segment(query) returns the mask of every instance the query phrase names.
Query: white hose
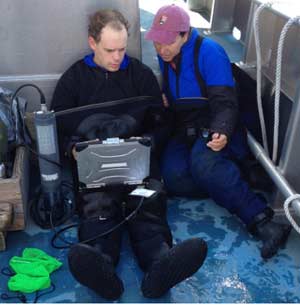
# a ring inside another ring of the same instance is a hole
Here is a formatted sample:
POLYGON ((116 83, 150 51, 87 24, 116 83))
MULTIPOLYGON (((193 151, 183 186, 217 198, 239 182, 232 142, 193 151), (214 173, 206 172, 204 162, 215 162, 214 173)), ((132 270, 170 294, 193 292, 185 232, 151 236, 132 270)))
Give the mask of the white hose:
POLYGON ((260 42, 259 33, 259 17, 262 11, 267 7, 271 7, 272 3, 267 3, 261 4, 255 12, 254 14, 253 21, 254 38, 256 50, 257 64, 257 103, 259 115, 261 129, 263 144, 263 146, 268 156, 269 156, 268 143, 267 139, 265 123, 262 103, 261 90, 261 74, 262 76, 261 69, 262 69, 261 54, 260 42))
POLYGON ((292 24, 297 21, 300 21, 300 17, 298 16, 293 18, 292 18, 286 23, 281 32, 278 45, 277 58, 276 65, 275 88, 274 114, 274 124, 273 145, 273 149, 272 160, 275 164, 277 160, 278 149, 279 127, 279 113, 280 103, 281 81, 281 77, 282 59, 283 47, 287 33, 292 24))
POLYGON ((289 211, 289 206, 292 201, 300 198, 300 194, 293 194, 286 199, 284 203, 284 208, 285 214, 287 218, 295 230, 300 234, 300 228, 293 218, 292 217, 289 211))

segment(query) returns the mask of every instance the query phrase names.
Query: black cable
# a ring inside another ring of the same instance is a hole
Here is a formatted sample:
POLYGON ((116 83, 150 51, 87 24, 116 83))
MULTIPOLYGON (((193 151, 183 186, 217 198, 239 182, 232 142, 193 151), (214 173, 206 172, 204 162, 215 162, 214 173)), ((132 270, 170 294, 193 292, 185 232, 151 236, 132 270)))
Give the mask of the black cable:
MULTIPOLYGON (((30 137, 31 142, 32 140, 32 139, 29 132, 28 131, 26 132, 26 125, 24 119, 22 116, 20 108, 19 101, 17 97, 18 92, 25 87, 32 87, 36 89, 39 92, 40 96, 40 101, 42 106, 42 104, 46 105, 46 101, 45 97, 43 93, 39 87, 33 84, 25 84, 21 86, 17 88, 17 89, 14 93, 11 98, 11 102, 13 106, 13 102, 15 98, 16 100, 16 107, 18 119, 19 123, 22 125, 23 137, 24 142, 26 147, 30 149, 29 145, 26 142, 26 134, 30 137)), ((26 107, 25 110, 26 112, 26 107)))
POLYGON ((1 294, 1 298, 2 300, 17 299, 21 301, 23 303, 27 303, 27 299, 25 295, 22 293, 18 292, 16 295, 12 296, 13 295, 8 295, 7 293, 3 293, 1 294))
MULTIPOLYGON (((53 220, 53 215, 51 224, 50 219, 51 211, 47 215, 46 209, 43 205, 44 203, 43 198, 43 194, 41 186, 38 186, 35 191, 32 197, 33 197, 29 202, 29 207, 30 215, 34 222, 43 229, 50 229, 54 226, 58 226, 62 224, 71 218, 72 218, 75 212, 75 202, 72 203, 70 209, 68 204, 59 205, 59 207, 62 207, 64 211, 63 210, 64 217, 57 219, 53 220), (42 211, 44 216, 40 213, 42 211)), ((72 187, 66 182, 62 182, 62 184, 70 188, 72 187)), ((58 206, 56 205, 51 208, 52 210, 58 206)))
MULTIPOLYGON (((26 297, 23 293, 19 292, 17 292, 16 295, 9 295, 6 293, 2 293, 1 295, 1 299, 4 300, 18 299, 19 300, 23 303, 28 303, 28 301, 26 297)), ((54 284, 52 282, 50 288, 52 289, 48 291, 45 291, 42 293, 41 294, 39 290, 35 292, 35 297, 33 301, 29 303, 37 303, 38 299, 39 299, 43 296, 47 294, 49 294, 55 291, 56 288, 54 284)))
POLYGON ((41 100, 41 104, 42 104, 46 105, 46 101, 45 97, 43 93, 39 87, 33 84, 28 84, 30 83, 22 85, 21 86, 17 88, 17 89, 12 96, 11 100, 13 101, 16 97, 19 91, 25 87, 34 87, 39 92, 41 100))
POLYGON ((80 242, 81 243, 88 243, 96 239, 104 236, 116 230, 117 229, 126 222, 130 220, 138 211, 141 207, 143 203, 144 199, 144 197, 141 197, 141 199, 136 209, 132 212, 122 221, 118 224, 112 228, 94 237, 80 242))
POLYGON ((61 168, 63 167, 62 164, 52 160, 48 158, 47 157, 40 154, 29 146, 28 144, 24 142, 25 143, 18 146, 22 146, 26 148, 36 156, 39 158, 40 158, 61 168))
MULTIPOLYGON (((72 243, 66 240, 59 235, 58 236, 56 231, 55 228, 55 227, 53 223, 52 215, 53 213, 53 209, 51 209, 50 216, 50 222, 51 228, 55 235, 57 235, 57 237, 63 242, 69 245, 72 245, 72 243)), ((51 244, 53 247, 52 243, 51 244)))
MULTIPOLYGON (((126 222, 130 220, 133 216, 135 216, 141 207, 143 203, 145 197, 141 197, 141 199, 135 210, 132 212, 119 223, 110 229, 91 238, 83 241, 78 242, 81 243, 88 243, 95 240, 96 239, 104 236, 116 230, 126 222)), ((60 234, 69 229, 74 227, 78 227, 80 224, 76 223, 77 224, 73 223, 57 231, 53 228, 54 234, 54 235, 51 240, 51 244, 54 248, 59 249, 65 249, 69 248, 73 245, 78 244, 76 243, 65 242, 69 245, 67 246, 58 246, 54 243, 57 238, 61 240, 59 237, 60 234)), ((81 223, 82 224, 89 222, 94 219, 96 219, 100 217, 98 216, 89 219, 81 223)))
MULTIPOLYGON (((4 300, 14 299, 18 299, 23 303, 27 303, 27 301, 26 296, 22 293, 19 292, 15 295, 9 295, 6 293, 2 293, 0 296, 1 299, 4 300)), ((14 276, 16 273, 12 271, 9 267, 5 267, 1 269, 1 274, 9 277, 14 276)))
POLYGON ((38 299, 43 296, 50 293, 54 292, 56 288, 54 284, 52 282, 51 285, 51 290, 43 292, 44 293, 39 293, 39 291, 40 290, 36 291, 35 299, 34 299, 33 303, 37 303, 38 299))
POLYGON ((32 199, 29 202, 29 207, 30 215, 34 222, 43 229, 47 229, 49 228, 47 223, 45 219, 44 220, 39 212, 40 206, 40 199, 42 195, 42 191, 41 186, 38 186, 36 189, 32 199))
POLYGON ((15 275, 15 272, 13 271, 8 267, 5 267, 1 269, 1 274, 6 275, 4 276, 8 276, 10 277, 15 275))
POLYGON ((54 235, 51 240, 51 246, 56 249, 67 249, 71 247, 71 246, 77 244, 75 243, 74 243, 63 241, 69 245, 67 246, 60 246, 55 244, 55 241, 58 237, 61 240, 62 240, 59 236, 65 231, 72 228, 79 227, 80 224, 76 223, 73 223, 59 230, 60 231, 53 230, 54 234, 54 235))

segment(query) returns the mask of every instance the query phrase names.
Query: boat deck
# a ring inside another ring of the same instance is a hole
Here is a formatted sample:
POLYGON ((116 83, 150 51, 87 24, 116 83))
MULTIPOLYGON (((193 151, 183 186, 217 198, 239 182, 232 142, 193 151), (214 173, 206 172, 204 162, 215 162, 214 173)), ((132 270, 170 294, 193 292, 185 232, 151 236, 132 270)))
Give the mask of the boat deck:
MULTIPOLYGON (((265 262, 260 256, 259 249, 260 244, 248 234, 239 220, 209 199, 197 200, 190 200, 182 198, 171 198, 169 202, 168 220, 176 243, 192 237, 202 237, 208 244, 208 257, 199 271, 190 278, 174 287, 165 295, 158 299, 147 299, 142 296, 140 285, 143 275, 136 262, 130 247, 128 237, 126 233, 124 235, 120 262, 117 268, 117 273, 123 281, 125 290, 118 302, 123 303, 246 303, 300 303, 300 278, 299 271, 300 261, 299 250, 300 236, 293 230, 285 248, 279 251, 278 255, 265 262)), ((89 289, 80 285, 70 274, 67 261, 67 250, 60 250, 52 248, 50 243, 53 233, 47 230, 43 230, 30 223, 26 231, 10 232, 7 238, 7 251, 1 253, 1 268, 8 266, 9 259, 14 255, 20 256, 25 247, 36 247, 57 258, 63 263, 62 267, 51 275, 52 282, 56 287, 55 291, 41 297, 37 302, 44 303, 101 303, 108 302, 89 289)), ((15 294, 7 291, 7 277, 0 274, 0 293, 15 294)), ((65 239, 76 241, 76 230, 65 233, 65 239)), ((32 302, 35 296, 34 294, 26 294, 28 302, 32 302)), ((16 298, 4 302, 17 303, 16 298)))

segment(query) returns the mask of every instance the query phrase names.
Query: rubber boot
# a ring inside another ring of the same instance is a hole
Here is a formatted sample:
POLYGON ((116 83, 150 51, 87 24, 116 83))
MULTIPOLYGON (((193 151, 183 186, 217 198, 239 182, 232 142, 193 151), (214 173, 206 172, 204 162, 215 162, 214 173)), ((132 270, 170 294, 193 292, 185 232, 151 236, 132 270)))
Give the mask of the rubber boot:
POLYGON ((93 290, 105 299, 112 300, 117 300, 122 294, 124 290, 123 283, 116 274, 112 259, 95 248, 86 244, 77 244, 72 246, 69 252, 68 256, 69 268, 75 279, 83 285, 93 290))
POLYGON ((261 257, 265 259, 271 258, 273 256, 278 252, 279 248, 284 247, 290 233, 291 229, 291 225, 284 224, 280 224, 272 221, 273 211, 271 214, 267 212, 263 212, 255 216, 252 223, 248 227, 249 231, 255 236, 263 242, 263 245, 261 249, 261 257))
POLYGON ((185 241, 171 248, 164 253, 156 260, 153 263, 146 273, 142 282, 141 289, 145 297, 150 298, 158 298, 165 294, 169 289, 192 275, 202 266, 207 254, 207 246, 205 241, 199 238, 194 238, 185 241))

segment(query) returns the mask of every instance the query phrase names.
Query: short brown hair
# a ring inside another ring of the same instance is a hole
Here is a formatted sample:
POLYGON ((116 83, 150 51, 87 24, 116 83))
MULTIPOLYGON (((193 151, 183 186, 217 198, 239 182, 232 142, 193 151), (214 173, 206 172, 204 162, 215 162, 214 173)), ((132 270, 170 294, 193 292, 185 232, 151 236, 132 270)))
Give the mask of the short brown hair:
POLYGON ((109 24, 112 28, 119 31, 123 29, 123 25, 128 33, 129 27, 129 23, 126 19, 119 11, 112 9, 104 9, 102 10, 98 10, 97 12, 90 16, 89 21, 88 31, 88 35, 92 37, 97 42, 99 42, 101 38, 101 32, 104 27, 109 24))

